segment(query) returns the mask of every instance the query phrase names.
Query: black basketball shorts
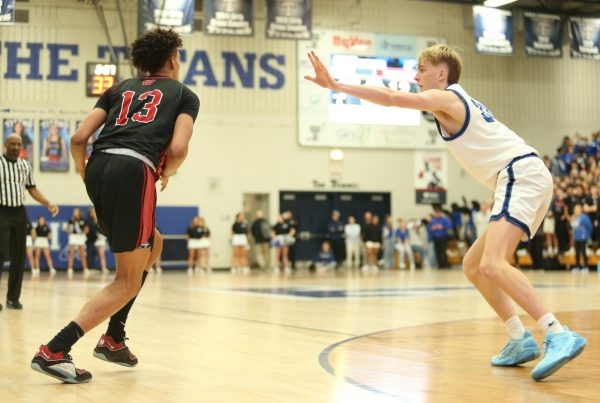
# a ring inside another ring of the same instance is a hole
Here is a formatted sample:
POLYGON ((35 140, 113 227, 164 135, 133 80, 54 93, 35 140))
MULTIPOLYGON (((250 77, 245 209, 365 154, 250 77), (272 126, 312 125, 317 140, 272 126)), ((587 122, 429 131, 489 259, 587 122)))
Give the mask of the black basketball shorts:
POLYGON ((101 232, 106 236, 112 252, 117 253, 132 251, 138 248, 152 247, 154 239, 156 196, 155 179, 152 170, 143 162, 134 157, 96 152, 91 157, 86 168, 85 181, 87 192, 95 208, 101 232))

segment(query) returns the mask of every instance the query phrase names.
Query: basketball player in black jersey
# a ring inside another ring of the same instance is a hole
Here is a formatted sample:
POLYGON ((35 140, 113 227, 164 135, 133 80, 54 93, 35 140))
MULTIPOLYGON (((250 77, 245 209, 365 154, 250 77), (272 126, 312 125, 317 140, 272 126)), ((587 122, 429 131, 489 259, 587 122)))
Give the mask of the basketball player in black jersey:
POLYGON ((84 120, 71 141, 71 150, 77 170, 84 180, 87 192, 96 210, 99 225, 116 257, 116 277, 112 282, 86 303, 77 316, 47 344, 41 346, 31 363, 33 369, 68 383, 87 383, 92 377, 91 372, 76 368, 68 352, 76 340, 111 316, 108 329, 96 346, 93 356, 125 366, 136 366, 137 360, 125 344, 125 321, 149 268, 158 257, 162 247, 162 238, 155 228, 156 179, 161 181, 161 191, 165 189, 170 177, 185 160, 199 106, 199 99, 193 92, 178 81, 180 64, 178 49, 182 44, 180 36, 171 30, 156 29, 136 39, 131 46, 131 63, 144 75, 120 82, 102 94, 95 107, 84 120), (104 124, 86 168, 85 155, 87 140, 104 124))

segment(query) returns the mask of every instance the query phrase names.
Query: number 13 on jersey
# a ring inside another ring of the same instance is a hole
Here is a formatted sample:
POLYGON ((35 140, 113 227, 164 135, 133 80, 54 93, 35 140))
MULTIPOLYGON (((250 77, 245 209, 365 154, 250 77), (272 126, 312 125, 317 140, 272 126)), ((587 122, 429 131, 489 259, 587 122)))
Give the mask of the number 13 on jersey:
MULTIPOLYGON (((155 90, 144 92, 137 97, 137 100, 142 101, 146 101, 142 108, 144 109, 135 113, 131 116, 131 120, 142 123, 148 123, 154 120, 158 111, 158 105, 160 104, 163 94, 160 90, 156 89, 155 90)), ((127 124, 129 120, 128 113, 135 96, 135 91, 124 91, 122 94, 122 103, 119 115, 114 125, 122 126, 127 124)))

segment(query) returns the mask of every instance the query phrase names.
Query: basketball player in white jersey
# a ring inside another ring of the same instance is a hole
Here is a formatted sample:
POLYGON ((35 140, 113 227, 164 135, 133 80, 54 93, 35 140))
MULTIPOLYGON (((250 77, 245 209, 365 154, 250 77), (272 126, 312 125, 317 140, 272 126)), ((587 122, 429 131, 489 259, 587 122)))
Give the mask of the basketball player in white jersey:
POLYGON ((525 143, 523 139, 497 120, 485 106, 469 96, 458 83, 462 68, 461 56, 449 46, 439 45, 425 49, 419 56, 418 71, 415 78, 421 91, 417 94, 394 91, 390 89, 346 84, 334 80, 314 52, 308 54, 316 76, 305 76, 306 79, 328 89, 349 94, 379 105, 414 109, 433 112, 439 132, 452 154, 470 174, 495 193, 495 201, 489 225, 472 246, 462 261, 464 273, 506 324, 511 339, 499 355, 492 357, 491 364, 497 366, 514 366, 539 358, 540 352, 530 332, 525 329, 513 306, 511 299, 536 320, 545 333, 546 346, 544 356, 532 372, 532 379, 539 381, 549 376, 582 352, 587 342, 585 338, 563 326, 542 302, 527 277, 510 264, 509 260, 524 235, 530 237, 535 234, 547 211, 552 197, 553 187, 551 175, 538 155, 537 151, 525 143))

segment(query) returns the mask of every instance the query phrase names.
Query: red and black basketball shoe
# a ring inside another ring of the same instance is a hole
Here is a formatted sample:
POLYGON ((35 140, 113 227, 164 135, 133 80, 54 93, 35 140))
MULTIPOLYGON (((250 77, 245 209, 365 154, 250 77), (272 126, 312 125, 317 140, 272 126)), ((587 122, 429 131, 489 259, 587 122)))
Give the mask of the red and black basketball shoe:
POLYGON ((111 337, 103 334, 94 350, 93 354, 95 357, 105 361, 128 367, 135 367, 138 363, 138 359, 129 349, 126 345, 124 340, 117 344, 111 337))
POLYGON ((41 345, 31 362, 31 368, 39 372, 67 383, 76 384, 89 382, 92 378, 92 374, 86 370, 77 368, 73 362, 70 355, 62 352, 52 353, 46 345, 41 345))

